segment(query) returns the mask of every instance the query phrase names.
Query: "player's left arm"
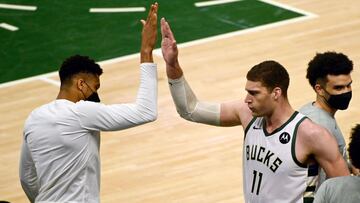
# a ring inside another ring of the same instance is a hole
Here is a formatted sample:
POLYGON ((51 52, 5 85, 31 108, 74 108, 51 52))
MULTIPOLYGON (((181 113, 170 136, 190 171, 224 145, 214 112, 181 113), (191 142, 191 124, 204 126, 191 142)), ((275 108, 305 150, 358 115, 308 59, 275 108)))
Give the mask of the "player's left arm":
POLYGON ((328 177, 345 176, 350 175, 348 167, 346 162, 340 153, 338 147, 336 139, 330 134, 328 130, 314 123, 309 120, 307 120, 302 128, 301 132, 299 132, 303 134, 303 140, 305 147, 309 153, 310 156, 311 154, 324 170, 328 177))

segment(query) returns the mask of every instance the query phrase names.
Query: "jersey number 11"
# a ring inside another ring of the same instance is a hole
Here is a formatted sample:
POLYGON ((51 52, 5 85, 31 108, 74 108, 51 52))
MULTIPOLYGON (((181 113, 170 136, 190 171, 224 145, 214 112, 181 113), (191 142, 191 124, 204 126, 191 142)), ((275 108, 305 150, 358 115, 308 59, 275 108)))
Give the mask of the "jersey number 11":
POLYGON ((256 190, 256 195, 259 195, 260 185, 261 187, 262 178, 263 174, 262 173, 255 170, 253 172, 253 179, 251 193, 254 193, 255 186, 257 188, 256 190), (257 187, 256 186, 257 184, 257 187))

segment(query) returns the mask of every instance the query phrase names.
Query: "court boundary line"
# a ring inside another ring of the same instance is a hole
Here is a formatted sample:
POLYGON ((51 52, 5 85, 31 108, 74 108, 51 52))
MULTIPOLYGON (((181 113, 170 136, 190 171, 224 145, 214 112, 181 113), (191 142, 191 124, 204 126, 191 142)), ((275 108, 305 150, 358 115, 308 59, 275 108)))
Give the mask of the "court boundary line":
POLYGON ((144 7, 123 7, 119 8, 90 8, 89 11, 91 13, 119 13, 126 12, 124 13, 131 12, 145 12, 146 10, 146 8, 144 7))
MULTIPOLYGON (((178 48, 184 48, 193 46, 222 39, 225 39, 246 34, 260 31, 285 25, 303 21, 319 17, 316 14, 284 4, 277 2, 272 1, 274 0, 259 0, 259 1, 295 12, 305 15, 303 16, 294 18, 277 22, 267 24, 247 29, 226 33, 209 37, 178 44, 178 48)), ((58 71, 52 71, 54 72, 47 73, 7 82, 0 84, 0 89, 13 86, 24 83, 39 80, 41 80, 50 84, 54 85, 59 83, 58 81, 50 78, 58 74, 58 71)), ((137 53, 118 57, 98 62, 97 62, 100 66, 113 64, 116 63, 140 57, 140 53, 137 53)), ((154 55, 162 57, 161 48, 158 48, 153 50, 154 55)))
POLYGON ((35 11, 37 10, 37 6, 24 5, 16 4, 12 4, 0 3, 0 8, 3 9, 21 10, 30 11, 35 11))
POLYGON ((230 3, 232 3, 242 1, 244 0, 212 0, 210 1, 209 0, 205 1, 195 2, 194 5, 196 7, 200 7, 198 8, 205 7, 219 5, 230 3))

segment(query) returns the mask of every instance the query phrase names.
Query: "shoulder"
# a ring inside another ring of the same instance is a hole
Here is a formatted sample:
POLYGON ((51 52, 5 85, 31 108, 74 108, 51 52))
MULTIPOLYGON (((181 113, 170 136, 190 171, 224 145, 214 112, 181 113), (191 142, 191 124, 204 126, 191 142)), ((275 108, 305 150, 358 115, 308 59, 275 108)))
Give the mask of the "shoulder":
POLYGON ((335 120, 329 113, 324 110, 313 105, 313 102, 309 103, 300 108, 299 112, 303 114, 316 123, 326 127, 330 126, 334 124, 335 120))
POLYGON ((31 112, 28 117, 27 120, 30 120, 35 117, 38 116, 44 115, 49 108, 49 106, 55 105, 54 104, 55 101, 51 101, 53 102, 50 102, 46 104, 44 104, 36 108, 32 111, 31 112))
POLYGON ((359 178, 352 176, 343 176, 339 177, 334 177, 326 180, 321 186, 322 187, 326 189, 324 190, 334 190, 338 189, 342 190, 345 185, 349 185, 350 182, 354 181, 359 178))
POLYGON ((325 128, 318 124, 317 124, 308 118, 306 118, 300 124, 297 131, 298 137, 304 141, 306 141, 312 143, 316 142, 320 139, 325 139, 329 137, 330 135, 329 131, 325 128))
POLYGON ((299 110, 299 112, 303 113, 304 114, 309 111, 313 111, 314 110, 314 106, 313 105, 312 106, 313 102, 310 102, 302 106, 299 110))
POLYGON ((300 124, 298 130, 298 132, 302 134, 304 136, 311 136, 315 134, 321 133, 325 131, 326 131, 326 129, 319 125, 314 122, 308 118, 305 118, 300 124))

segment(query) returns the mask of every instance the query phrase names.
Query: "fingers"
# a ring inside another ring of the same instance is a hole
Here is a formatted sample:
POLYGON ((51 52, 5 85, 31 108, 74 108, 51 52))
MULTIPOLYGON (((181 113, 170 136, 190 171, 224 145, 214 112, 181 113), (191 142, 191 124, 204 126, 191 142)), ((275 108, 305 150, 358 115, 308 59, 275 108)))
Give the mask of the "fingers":
POLYGON ((166 30, 165 32, 165 30, 166 22, 164 18, 161 18, 161 30, 162 38, 165 38, 166 33, 165 35, 166 30))
POLYGON ((154 5, 153 3, 150 8, 150 10, 147 17, 146 22, 145 20, 141 20, 141 22, 143 25, 143 27, 146 23, 150 23, 154 24, 155 23, 156 25, 157 20, 158 4, 156 1, 154 5))
POLYGON ((150 10, 148 14, 146 22, 147 21, 149 21, 150 17, 151 17, 154 10, 154 4, 152 4, 150 8, 150 10))
POLYGON ((172 41, 175 41, 175 39, 170 27, 169 23, 164 19, 166 18, 162 18, 161 21, 161 28, 162 38, 168 38, 172 41))

